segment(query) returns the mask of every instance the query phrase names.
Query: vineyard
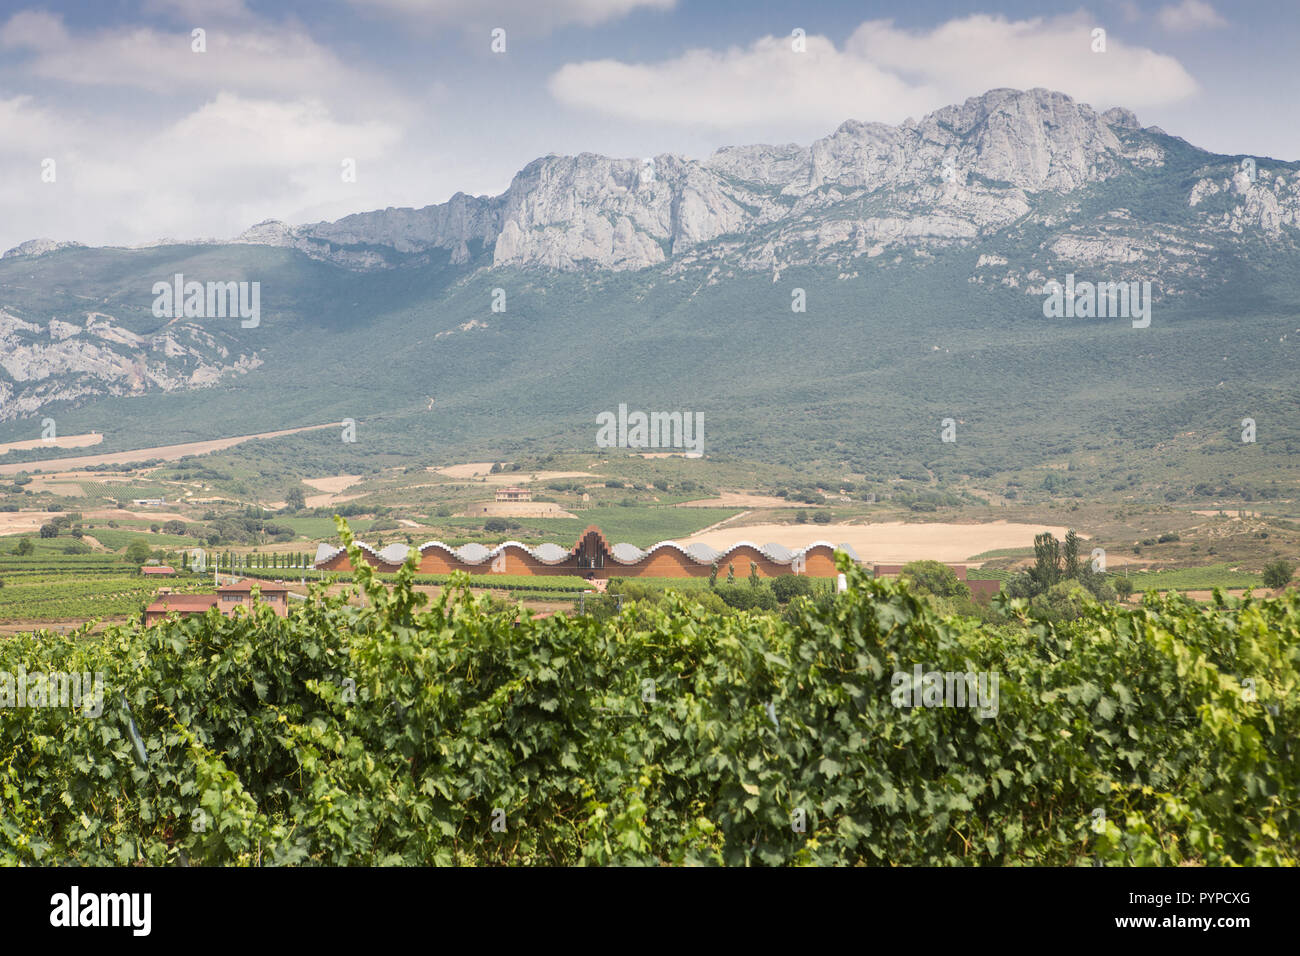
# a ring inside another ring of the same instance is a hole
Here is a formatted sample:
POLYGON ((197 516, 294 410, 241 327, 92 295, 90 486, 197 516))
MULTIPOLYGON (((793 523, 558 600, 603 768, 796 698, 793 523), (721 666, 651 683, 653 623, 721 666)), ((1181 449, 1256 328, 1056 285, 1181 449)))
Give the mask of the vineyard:
POLYGON ((21 556, 9 555, 0 555, 0 575, 30 572, 123 573, 129 568, 117 555, 96 555, 92 554, 72 555, 45 553, 45 554, 21 556))
POLYGON ((55 621, 121 617, 137 613, 157 588, 157 582, 144 579, 137 573, 104 573, 93 570, 70 575, 43 571, 20 572, 6 571, 0 572, 5 584, 0 590, 0 621, 55 621))
MULTIPOLYGON (((552 596, 559 594, 566 596, 593 590, 591 582, 577 576, 559 575, 538 576, 497 574, 470 575, 470 586, 476 588, 552 596)), ((241 569, 237 572, 242 576, 259 579, 272 580, 304 574, 294 569, 241 569)), ((308 570, 304 576, 309 580, 334 580, 346 583, 354 581, 352 573, 308 570)), ((452 583, 454 576, 415 574, 410 580, 417 585, 446 586, 452 583)), ((396 582, 398 574, 372 572, 377 579, 388 582, 396 582)))
POLYGON ((0 641, 1 671, 105 673, 105 701, 98 719, 51 707, 0 707, 0 864, 380 865, 441 864, 1293 865, 1299 857, 1300 597, 1220 599, 1208 606, 1151 595, 1137 609, 1092 604, 1080 620, 1055 626, 1029 620, 1023 602, 1004 602, 1013 624, 995 627, 936 614, 898 582, 874 580, 845 560, 848 591, 797 599, 790 614, 716 614, 669 594, 661 605, 631 603, 614 618, 517 616, 471 594, 462 575, 434 601, 415 591, 409 570, 384 583, 364 567, 355 576, 361 607, 319 588, 284 620, 263 607, 252 617, 206 617, 111 629, 99 638, 45 634, 0 641), (893 675, 915 669, 999 675, 993 714, 959 706, 900 706, 893 675))

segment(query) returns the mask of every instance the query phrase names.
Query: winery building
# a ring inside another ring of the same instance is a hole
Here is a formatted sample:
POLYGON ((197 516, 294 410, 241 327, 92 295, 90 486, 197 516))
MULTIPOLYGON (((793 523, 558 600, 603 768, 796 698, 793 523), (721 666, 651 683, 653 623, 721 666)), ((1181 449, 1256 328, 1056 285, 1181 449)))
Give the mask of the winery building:
MULTIPOLYGON (((832 578, 837 572, 834 561, 835 550, 845 550, 855 562, 860 561, 851 547, 819 540, 795 551, 778 544, 759 545, 743 540, 721 551, 699 543, 684 546, 669 540, 644 549, 625 543, 610 545, 599 528, 589 526, 570 549, 549 542, 534 547, 512 540, 490 549, 474 542, 455 549, 437 540, 418 547, 418 572, 425 574, 445 574, 459 570, 473 574, 494 573, 513 575, 573 575, 590 578, 631 577, 709 577, 716 563, 719 577, 724 579, 732 568, 737 580, 748 578, 754 569, 760 578, 797 574, 832 578)), ((400 543, 378 550, 359 543, 362 559, 380 571, 397 571, 412 549, 400 543)), ((314 566, 319 570, 350 571, 352 566, 345 548, 320 544, 314 566)))

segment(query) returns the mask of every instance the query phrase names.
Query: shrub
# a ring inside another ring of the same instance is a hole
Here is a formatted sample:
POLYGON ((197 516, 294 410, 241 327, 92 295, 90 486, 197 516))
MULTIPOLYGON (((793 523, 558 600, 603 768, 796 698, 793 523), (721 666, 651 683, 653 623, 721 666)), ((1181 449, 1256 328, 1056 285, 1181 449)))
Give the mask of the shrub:
POLYGON ((769 586, 777 600, 782 604, 787 604, 797 596, 810 596, 813 592, 813 581, 805 575, 781 575, 770 580, 769 586))
POLYGON ((720 586, 714 591, 726 605, 737 610, 776 610, 779 606, 775 596, 770 588, 764 585, 756 586, 738 586, 733 584, 720 586))
POLYGON ((1072 621, 1080 617, 1088 605, 1096 602, 1089 591, 1076 581, 1066 580, 1053 585, 1030 601, 1030 613, 1037 619, 1056 623, 1072 621))
POLYGON ((969 586, 959 580, 956 574, 948 565, 932 560, 921 560, 908 563, 902 569, 900 576, 908 581, 915 587, 940 597, 970 597, 971 592, 969 586))
POLYGON ((1295 570, 1295 565, 1283 558, 1279 558, 1274 561, 1266 564, 1263 570, 1263 578, 1265 586, 1272 589, 1279 589, 1285 587, 1291 580, 1295 570))

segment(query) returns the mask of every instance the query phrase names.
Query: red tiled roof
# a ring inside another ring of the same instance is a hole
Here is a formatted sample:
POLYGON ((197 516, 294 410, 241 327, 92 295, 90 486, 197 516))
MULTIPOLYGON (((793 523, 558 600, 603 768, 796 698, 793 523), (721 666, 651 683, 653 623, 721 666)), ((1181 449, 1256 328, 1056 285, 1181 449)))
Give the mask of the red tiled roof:
POLYGON ((282 582, 242 580, 232 584, 222 585, 217 588, 219 593, 249 593, 254 585, 258 586, 263 593, 272 593, 287 592, 290 588, 282 582))
POLYGON ((213 594, 196 594, 192 595, 167 595, 149 605, 147 610, 152 613, 176 611, 204 610, 216 606, 217 596, 213 594))
POLYGON ((151 574, 173 574, 175 573, 174 569, 168 566, 144 566, 141 571, 146 575, 151 574))

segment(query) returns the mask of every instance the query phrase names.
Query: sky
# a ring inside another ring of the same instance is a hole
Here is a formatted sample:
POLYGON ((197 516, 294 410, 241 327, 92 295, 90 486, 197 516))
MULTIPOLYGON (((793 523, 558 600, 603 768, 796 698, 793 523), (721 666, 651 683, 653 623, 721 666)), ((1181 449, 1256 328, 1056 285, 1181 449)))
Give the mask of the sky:
POLYGON ((455 193, 498 194, 530 159, 553 153, 649 157, 668 152, 701 159, 718 147, 758 142, 807 144, 850 119, 895 124, 997 87, 1053 88, 1102 110, 1119 105, 1133 110, 1140 120, 1215 152, 1300 161, 1300 0, 1090 0, 1086 3, 1010 0, 847 2, 829 0, 112 0, 0 2, 0 251, 36 237, 98 245, 130 245, 170 238, 227 238, 267 218, 303 224, 373 209, 441 203, 455 193), (1096 50, 1096 30, 1105 30, 1105 50, 1096 50))

